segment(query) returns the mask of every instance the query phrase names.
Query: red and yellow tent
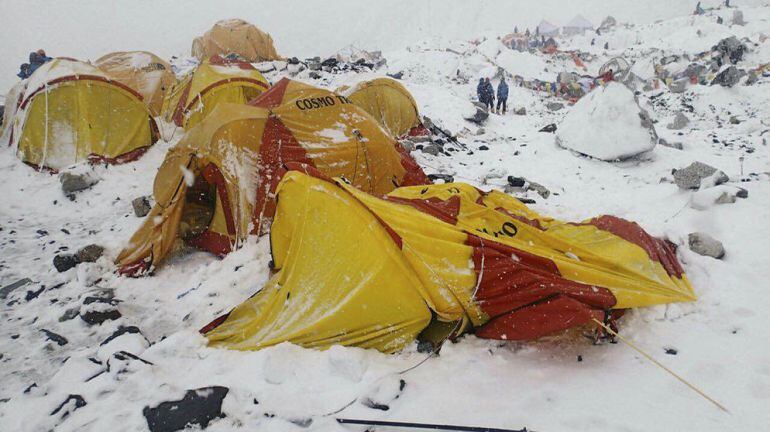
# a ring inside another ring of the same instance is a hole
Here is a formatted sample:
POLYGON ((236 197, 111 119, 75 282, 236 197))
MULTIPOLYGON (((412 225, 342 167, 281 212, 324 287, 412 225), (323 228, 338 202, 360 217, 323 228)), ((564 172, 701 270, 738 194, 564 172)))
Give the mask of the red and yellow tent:
POLYGON ((268 229, 275 210, 275 189, 287 163, 302 163, 315 168, 326 175, 343 177, 362 190, 377 195, 385 194, 400 186, 429 183, 428 179, 413 159, 363 110, 336 93, 284 78, 250 105, 221 104, 196 126, 189 130, 176 146, 170 150, 156 176, 154 190, 156 205, 116 260, 122 272, 128 274, 140 273, 158 265, 181 241, 222 256, 238 246, 250 234, 260 234, 268 229))

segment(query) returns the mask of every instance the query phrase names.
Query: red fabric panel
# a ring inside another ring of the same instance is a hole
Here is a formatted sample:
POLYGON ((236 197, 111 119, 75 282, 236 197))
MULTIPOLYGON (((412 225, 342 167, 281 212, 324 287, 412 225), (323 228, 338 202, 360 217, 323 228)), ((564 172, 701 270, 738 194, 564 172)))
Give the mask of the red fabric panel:
POLYGON ((50 81, 36 89, 23 101, 19 107, 19 109, 24 109, 29 102, 37 93, 45 89, 46 87, 63 82, 79 80, 88 80, 105 82, 119 87, 128 92, 141 101, 143 101, 143 97, 135 90, 120 82, 96 75, 89 75, 73 75, 61 77, 50 81))
POLYGON ((407 136, 411 137, 416 136, 425 136, 430 135, 430 131, 422 124, 420 124, 408 130, 407 136))
POLYGON ((290 80, 286 78, 283 78, 266 91, 247 104, 250 105, 269 109, 281 105, 286 90, 290 80))
POLYGON ((219 257, 223 257, 232 251, 232 245, 230 237, 208 230, 207 230, 196 236, 186 241, 191 246, 192 246, 201 250, 207 251, 219 257))
POLYGON ((314 167, 314 162, 308 157, 304 148, 300 145, 291 132, 278 118, 271 116, 266 123, 259 152, 259 162, 260 170, 258 174, 259 182, 255 204, 253 219, 254 233, 259 235, 262 231, 261 224, 263 220, 271 220, 275 213, 275 201, 271 198, 281 178, 285 163, 294 162, 314 167))
POLYGON ((453 196, 444 201, 436 197, 432 197, 427 199, 411 199, 399 197, 387 196, 384 198, 389 201, 409 205, 422 212, 426 213, 452 225, 456 225, 460 209, 460 200, 459 196, 453 196))
POLYGON ((118 274, 131 277, 138 277, 145 272, 149 270, 152 259, 145 259, 129 264, 121 266, 118 270, 118 274))
POLYGON ((204 335, 209 332, 216 328, 224 322, 229 316, 231 312, 228 312, 216 318, 208 324, 199 330, 199 334, 200 333, 204 335))
POLYGON ((645 250, 650 259, 660 262, 669 275, 681 278, 684 271, 676 257, 675 248, 675 244, 660 239, 654 238, 641 228, 637 223, 625 220, 614 216, 605 215, 591 219, 588 223, 576 224, 574 225, 592 225, 602 230, 607 231, 623 239, 639 246, 645 250))
POLYGON ((92 154, 88 156, 89 162, 94 163, 121 164, 131 162, 136 160, 140 158, 149 148, 149 146, 143 146, 130 151, 112 158, 101 155, 96 154, 92 154))
POLYGON ((433 184, 424 172, 422 168, 412 157, 410 153, 397 142, 396 142, 395 147, 401 158, 401 166, 406 170, 404 177, 398 186, 409 186, 433 184))
POLYGON ((592 317, 600 321, 604 318, 604 311, 592 308, 581 302, 564 295, 558 295, 493 319, 476 330, 476 335, 483 338, 509 340, 529 340, 538 338, 552 333, 592 322, 592 317))
MULTIPOLYGON (((517 220, 531 226, 540 230, 544 230, 544 229, 538 220, 529 219, 522 216, 512 214, 502 207, 499 207, 494 210, 499 211, 507 216, 517 220)), ((478 203, 483 205, 483 201, 478 203)))
POLYGON ((214 55, 209 58, 209 64, 225 66, 235 66, 241 69, 246 70, 257 70, 251 63, 244 61, 236 59, 230 59, 223 57, 219 55, 214 55))

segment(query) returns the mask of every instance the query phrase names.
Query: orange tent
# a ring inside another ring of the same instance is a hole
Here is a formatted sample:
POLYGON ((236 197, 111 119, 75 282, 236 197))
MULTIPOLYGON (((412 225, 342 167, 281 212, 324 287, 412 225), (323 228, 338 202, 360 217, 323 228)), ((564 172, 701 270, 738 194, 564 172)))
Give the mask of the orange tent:
POLYGON ((202 36, 197 38, 193 41, 191 54, 201 60, 206 59, 214 55, 222 55, 235 54, 250 62, 257 62, 281 59, 274 46, 272 37, 255 26, 241 19, 220 20, 202 36))

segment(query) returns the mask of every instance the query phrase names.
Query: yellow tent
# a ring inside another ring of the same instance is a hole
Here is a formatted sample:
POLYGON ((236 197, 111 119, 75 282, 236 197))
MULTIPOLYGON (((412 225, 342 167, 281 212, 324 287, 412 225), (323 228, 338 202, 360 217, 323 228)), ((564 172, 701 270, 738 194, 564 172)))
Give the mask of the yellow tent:
POLYGON ((271 231, 271 249, 275 273, 266 286, 227 315, 220 317, 202 330, 212 345, 236 349, 257 349, 287 341, 307 347, 323 348, 336 344, 375 348, 388 353, 403 348, 428 326, 432 314, 435 318, 431 329, 443 328, 446 335, 472 327, 478 337, 507 340, 526 340, 617 316, 616 310, 696 299, 671 245, 648 235, 637 224, 607 215, 574 225, 538 215, 510 196, 497 192, 484 193, 467 184, 448 184, 397 188, 382 199, 359 190, 340 180, 327 180, 290 170, 277 187, 277 207, 271 231))
POLYGON ((89 64, 69 59, 57 58, 39 67, 28 80, 18 109, 13 117, 10 141, 16 147, 18 156, 26 163, 38 167, 44 167, 54 171, 87 159, 99 159, 113 164, 137 159, 158 137, 157 127, 148 109, 137 92, 121 83, 110 79, 104 72, 89 64))
POLYGON ((165 120, 187 129, 197 124, 213 110, 219 103, 235 103, 244 104, 258 96, 269 87, 268 81, 249 63, 236 60, 231 60, 218 56, 214 56, 203 62, 177 84, 168 95, 164 102, 163 111, 165 120))
POLYGON ((326 90, 285 79, 252 103, 256 106, 222 104, 194 128, 190 129, 175 148, 170 150, 156 177, 154 191, 156 205, 117 260, 123 274, 137 274, 157 266, 173 249, 179 238, 196 247, 221 255, 237 247, 249 233, 259 233, 268 226, 274 212, 274 190, 284 168, 298 164, 329 176, 343 176, 364 191, 381 195, 400 185, 425 184, 428 180, 408 154, 399 153, 396 142, 366 113, 340 96, 326 90))
POLYGON ((340 89, 341 94, 345 95, 355 104, 361 107, 370 114, 394 137, 400 137, 411 134, 422 134, 423 129, 416 102, 408 90, 399 82, 390 78, 378 78, 373 80, 361 82, 351 88, 344 87, 340 89))
POLYGON ((229 19, 218 22, 202 36, 197 38, 193 41, 191 53, 201 61, 215 55, 225 56, 229 54, 236 54, 247 61, 254 62, 281 60, 274 47, 272 37, 246 21, 239 19, 229 19))
POLYGON ((154 117, 160 115, 165 93, 170 90, 177 81, 170 64, 153 54, 145 51, 130 51, 128 52, 116 52, 108 54, 96 60, 94 64, 103 71, 111 78, 124 84, 141 94, 154 117))

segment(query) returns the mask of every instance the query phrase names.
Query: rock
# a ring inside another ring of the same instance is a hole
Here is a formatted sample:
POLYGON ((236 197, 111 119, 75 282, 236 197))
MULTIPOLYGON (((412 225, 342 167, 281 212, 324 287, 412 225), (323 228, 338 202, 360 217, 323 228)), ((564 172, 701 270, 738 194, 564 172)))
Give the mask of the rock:
POLYGON ((709 256, 718 259, 724 258, 725 252, 722 243, 705 233, 696 232, 688 234, 688 240, 689 248, 696 253, 705 256, 709 256))
POLYGON ((78 409, 88 405, 84 399, 81 395, 74 395, 70 394, 65 401, 62 402, 55 410, 50 413, 50 416, 59 415, 62 420, 68 417, 72 413, 78 409))
POLYGON ((533 190, 539 194, 542 198, 547 199, 550 195, 551 192, 547 188, 540 184, 535 182, 529 182, 529 189, 533 190))
POLYGON ((79 308, 71 308, 66 310, 64 314, 57 320, 60 322, 64 322, 73 319, 78 316, 79 312, 79 308))
POLYGON ((719 84, 724 87, 731 87, 735 85, 740 79, 742 75, 740 70, 734 66, 729 66, 719 73, 711 83, 711 85, 719 84))
POLYGON ((478 150, 481 151, 485 151, 489 150, 489 147, 485 145, 482 145, 478 147, 478 150))
POLYGON ((464 115, 464 119, 472 122, 478 124, 483 124, 485 120, 489 117, 489 113, 484 105, 480 103, 474 103, 475 111, 473 114, 464 115))
POLYGON ((544 186, 538 183, 527 180, 526 178, 513 176, 508 176, 507 181, 509 188, 506 188, 506 192, 511 193, 513 192, 533 190, 541 196, 542 198, 547 199, 550 195, 551 192, 544 186))
POLYGON ((689 124, 690 120, 685 114, 680 111, 678 111, 675 115, 673 122, 667 125, 668 129, 676 130, 680 130, 685 128, 689 124))
POLYGON ((59 178, 63 192, 67 195, 69 195, 79 191, 86 190, 98 182, 99 180, 87 174, 79 174, 67 172, 63 172, 59 174, 59 178))
POLYGON ((736 197, 743 199, 748 198, 749 195, 748 190, 747 190, 743 188, 738 188, 738 190, 736 194, 736 197))
POLYGON ((56 343, 60 346, 66 345, 69 341, 64 337, 58 334, 53 332, 46 329, 39 330, 45 334, 47 339, 52 341, 56 343))
POLYGON ((445 183, 453 183, 455 178, 451 175, 447 174, 430 174, 427 176, 431 181, 435 182, 437 180, 441 180, 445 183))
POLYGON ((745 84, 746 85, 751 85, 755 84, 758 80, 758 76, 756 72, 752 70, 748 72, 748 75, 745 84))
POLYGON ((552 124, 547 125, 540 129, 539 132, 552 133, 556 132, 557 128, 556 124, 552 123, 552 124))
POLYGON ((686 90, 689 83, 689 78, 681 78, 681 79, 673 81, 669 86, 669 90, 673 93, 682 93, 686 90))
POLYGON ((527 112, 525 107, 521 107, 519 108, 515 108, 513 112, 514 112, 515 115, 527 115, 527 112))
POLYGON ((132 202, 132 205, 134 212, 137 217, 143 217, 147 215, 151 211, 151 207, 150 202, 147 196, 136 197, 132 202))
POLYGON ((406 139, 402 140, 400 140, 399 143, 402 147, 404 149, 409 152, 410 152, 414 151, 416 147, 414 142, 410 140, 406 139))
POLYGON ((564 108, 564 104, 556 102, 548 102, 546 105, 547 109, 549 109, 551 111, 558 111, 564 108))
POLYGON ((4 287, 0 288, 0 300, 5 300, 10 293, 19 288, 32 282, 32 280, 28 278, 23 278, 4 287))
POLYGON ((745 23, 742 10, 736 9, 733 13, 732 24, 735 25, 741 26, 745 25, 745 23))
POLYGON ((610 82, 605 85, 597 87, 581 99, 572 107, 559 125, 556 141, 559 146, 604 161, 614 161, 628 159, 653 150, 658 141, 658 137, 649 114, 641 108, 634 93, 624 85, 616 82, 610 82))
POLYGON ((116 307, 118 302, 114 300, 96 297, 86 297, 79 311, 80 318, 89 325, 100 325, 104 322, 110 320, 116 320, 122 316, 116 307))
POLYGON ((399 72, 391 74, 390 73, 386 73, 387 76, 397 80, 401 80, 402 79, 404 74, 403 71, 399 71, 399 72))
POLYGON ((94 262, 98 260, 98 258, 102 256, 104 248, 98 245, 94 244, 90 244, 78 250, 75 256, 79 263, 86 262, 94 262))
POLYGON ((425 146, 420 150, 424 153, 436 156, 438 155, 441 149, 438 145, 434 144, 430 144, 425 146))
POLYGON ((736 200, 736 196, 727 192, 722 192, 715 202, 717 204, 730 204, 735 202, 736 200))
POLYGON ((137 327, 133 326, 124 327, 120 326, 116 331, 102 342, 97 352, 97 357, 104 362, 108 362, 115 352, 125 352, 137 355, 141 355, 149 347, 150 343, 137 327))
POLYGON ((296 57, 292 57, 287 60, 288 65, 289 64, 293 64, 295 65, 300 63, 300 60, 296 57))
POLYGON ((712 49, 728 59, 732 64, 736 64, 743 59, 743 54, 747 51, 747 47, 734 36, 732 36, 727 38, 720 40, 712 49))
POLYGON ((323 76, 318 72, 313 70, 309 72, 309 77, 312 79, 319 79, 323 76))
POLYGON ((665 140, 666 139, 660 138, 658 140, 658 144, 666 147, 673 148, 679 150, 683 150, 683 144, 680 142, 676 142, 670 143, 665 140))
POLYGON ((694 162, 688 166, 688 167, 674 171, 673 174, 674 180, 678 187, 682 189, 699 189, 703 180, 712 176, 712 175, 716 175, 714 184, 718 185, 727 182, 729 179, 725 173, 713 167, 701 162, 694 162))
POLYGON ((741 123, 741 121, 735 116, 731 116, 729 119, 729 123, 731 124, 735 124, 736 125, 741 123))
POLYGON ((317 71, 321 70, 322 66, 321 64, 320 57, 313 57, 315 58, 306 59, 306 63, 309 70, 313 71, 317 71))
POLYGON ((59 254, 54 257, 53 264, 58 272, 64 272, 74 267, 79 263, 77 257, 73 254, 59 254))
POLYGON ((115 331, 103 341, 100 344, 100 346, 104 346, 113 340, 123 335, 128 334, 137 334, 142 335, 142 334, 139 328, 135 326, 119 326, 117 330, 115 331))
POLYGON ((183 399, 178 401, 170 401, 164 402, 153 408, 148 406, 143 409, 143 414, 146 419, 151 432, 171 432, 185 429, 189 425, 196 425, 206 429, 212 420, 224 417, 222 410, 222 403, 229 390, 227 387, 215 386, 192 390, 188 390, 183 399))
POLYGON ((486 132, 484 128, 480 127, 481 128, 478 128, 475 134, 478 136, 481 135, 485 134, 486 132))

